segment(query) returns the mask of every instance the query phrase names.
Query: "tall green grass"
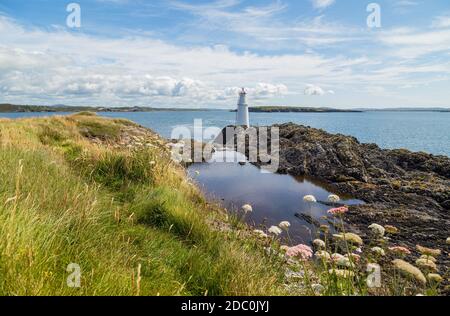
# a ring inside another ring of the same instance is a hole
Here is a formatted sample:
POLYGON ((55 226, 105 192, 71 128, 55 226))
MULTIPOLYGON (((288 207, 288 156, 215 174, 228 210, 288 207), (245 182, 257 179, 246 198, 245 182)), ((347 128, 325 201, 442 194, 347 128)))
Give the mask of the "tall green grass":
POLYGON ((208 204, 199 191, 188 182, 182 168, 173 164, 161 146, 145 147, 133 150, 113 147, 111 143, 119 138, 123 131, 136 125, 122 120, 106 120, 91 114, 61 117, 0 122, 0 295, 273 295, 282 294, 283 273, 279 263, 267 260, 256 240, 240 238, 238 233, 232 230, 228 232, 213 229, 211 223, 226 219, 220 210, 208 204), (66 269, 71 262, 81 266, 81 288, 71 288, 66 284, 69 273, 66 269), (91 143, 89 137, 101 140, 101 144, 91 143))

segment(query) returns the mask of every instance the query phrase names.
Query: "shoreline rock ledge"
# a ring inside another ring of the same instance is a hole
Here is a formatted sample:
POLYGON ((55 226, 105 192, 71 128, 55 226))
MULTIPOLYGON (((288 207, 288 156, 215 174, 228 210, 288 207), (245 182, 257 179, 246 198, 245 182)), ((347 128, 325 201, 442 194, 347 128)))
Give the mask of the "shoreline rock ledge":
MULTIPOLYGON (((279 173, 312 177, 325 182, 332 189, 342 194, 346 194, 366 202, 364 205, 352 206, 346 217, 347 222, 360 230, 362 234, 368 233, 367 226, 373 223, 396 226, 401 230, 396 239, 412 247, 418 244, 445 249, 450 227, 450 158, 418 152, 412 152, 404 149, 392 150, 382 149, 374 144, 363 144, 353 137, 337 134, 331 134, 321 130, 292 123, 273 125, 280 129, 279 173)), ((261 162, 254 165, 261 166, 261 162)))

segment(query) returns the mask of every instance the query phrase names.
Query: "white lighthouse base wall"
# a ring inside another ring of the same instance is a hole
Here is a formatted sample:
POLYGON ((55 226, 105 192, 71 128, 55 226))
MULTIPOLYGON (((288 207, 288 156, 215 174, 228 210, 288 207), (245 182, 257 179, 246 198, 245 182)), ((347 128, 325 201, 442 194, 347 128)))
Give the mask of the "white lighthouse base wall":
POLYGON ((248 106, 244 106, 240 105, 239 104, 237 113, 236 124, 237 126, 241 126, 250 127, 249 116, 249 110, 248 106))

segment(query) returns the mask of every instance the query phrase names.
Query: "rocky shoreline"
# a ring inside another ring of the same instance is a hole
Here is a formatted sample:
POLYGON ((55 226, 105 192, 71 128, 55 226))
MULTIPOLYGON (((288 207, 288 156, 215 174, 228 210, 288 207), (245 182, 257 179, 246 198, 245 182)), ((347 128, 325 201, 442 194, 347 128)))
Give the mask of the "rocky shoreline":
MULTIPOLYGON (((368 235, 368 225, 375 223, 383 225, 392 225, 400 229, 396 240, 412 249, 418 244, 447 249, 446 240, 450 235, 450 158, 443 156, 436 156, 424 153, 411 152, 403 149, 395 150, 384 150, 373 144, 362 144, 355 137, 331 134, 321 130, 290 123, 274 126, 280 129, 279 173, 297 176, 310 176, 325 182, 335 191, 364 201, 366 204, 351 207, 345 218, 346 222, 361 233, 363 237, 368 235)), ((440 258, 443 264, 448 266, 449 258, 447 253, 440 258)), ((262 163, 258 162, 254 164, 261 167, 262 163)))

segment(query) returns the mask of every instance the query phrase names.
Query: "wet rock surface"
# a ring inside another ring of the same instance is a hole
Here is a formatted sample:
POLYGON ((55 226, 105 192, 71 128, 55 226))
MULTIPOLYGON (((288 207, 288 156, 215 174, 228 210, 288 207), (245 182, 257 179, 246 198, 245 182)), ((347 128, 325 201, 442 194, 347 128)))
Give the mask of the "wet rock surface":
MULTIPOLYGON (((362 144, 354 137, 328 133, 324 131, 291 123, 273 126, 279 128, 280 133, 279 166, 278 172, 290 174, 294 176, 310 176, 326 182, 332 188, 341 194, 348 194, 367 203, 363 205, 352 206, 344 219, 363 234, 368 234, 368 226, 373 223, 395 226, 400 229, 395 241, 413 249, 418 244, 448 250, 440 258, 442 263, 449 263, 448 246, 446 240, 450 234, 450 158, 443 156, 436 156, 424 153, 412 152, 404 149, 392 150, 381 149, 376 144, 362 144)), ((261 166, 260 162, 254 164, 261 166)))

